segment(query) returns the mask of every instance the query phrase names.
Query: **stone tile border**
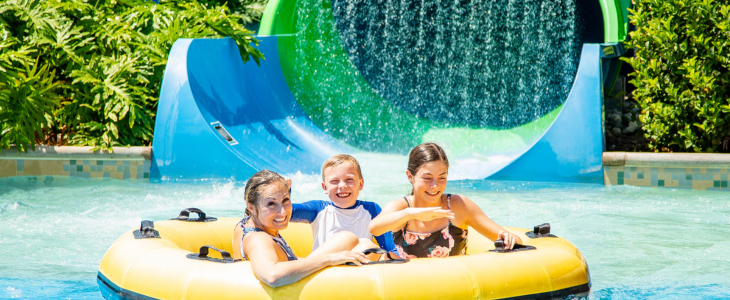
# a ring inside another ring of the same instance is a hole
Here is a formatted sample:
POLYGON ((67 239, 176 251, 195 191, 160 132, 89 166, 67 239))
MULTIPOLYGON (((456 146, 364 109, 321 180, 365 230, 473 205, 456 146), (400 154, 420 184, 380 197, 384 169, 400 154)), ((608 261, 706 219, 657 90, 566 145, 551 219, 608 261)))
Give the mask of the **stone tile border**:
POLYGON ((121 147, 113 148, 113 152, 99 151, 91 151, 92 147, 44 146, 37 146, 35 150, 30 150, 26 153, 18 153, 15 148, 0 151, 0 177, 25 176, 57 176, 87 178, 104 178, 149 180, 152 147, 121 147))
POLYGON ((713 191, 730 191, 728 177, 730 173, 730 154, 664 153, 605 152, 603 156, 604 174, 604 185, 625 185, 687 189, 713 191))
POLYGON ((17 149, 14 146, 9 149, 4 149, 0 151, 0 159, 30 159, 47 160, 70 159, 82 160, 86 159, 103 160, 109 159, 124 160, 151 160, 152 151, 152 147, 114 147, 113 152, 101 151, 90 152, 93 147, 77 146, 36 146, 34 150, 30 150, 26 153, 22 152, 18 153, 17 149))
MULTIPOLYGON (((603 156, 604 185, 625 185, 717 191, 730 191, 730 154, 657 153, 605 152, 603 156)), ((90 178, 108 178, 142 180, 149 180, 152 147, 114 147, 113 152, 91 151, 92 147, 58 146, 38 146, 35 150, 19 154, 15 148, 0 151, 0 177, 25 176, 56 176, 90 178)))

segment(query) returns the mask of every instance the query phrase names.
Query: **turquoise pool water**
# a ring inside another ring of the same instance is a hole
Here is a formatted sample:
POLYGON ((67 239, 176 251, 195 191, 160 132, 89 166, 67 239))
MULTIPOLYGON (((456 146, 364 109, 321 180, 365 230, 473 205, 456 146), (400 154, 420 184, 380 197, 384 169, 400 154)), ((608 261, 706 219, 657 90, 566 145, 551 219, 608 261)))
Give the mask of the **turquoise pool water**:
MULTIPOLYGON (((467 195, 500 224, 528 228, 539 223, 550 222, 554 233, 570 240, 582 251, 590 266, 593 286, 590 299, 727 299, 730 295, 730 195, 726 193, 616 186, 500 182, 479 180, 453 180, 468 177, 468 167, 453 161, 448 192, 467 195)), ((175 217, 183 207, 199 207, 211 216, 243 216, 243 183, 202 181, 181 183, 155 183, 130 181, 16 177, 0 179, 0 298, 50 299, 102 299, 95 279, 99 263, 107 248, 123 233, 138 226, 142 219, 161 220, 175 217)), ((360 198, 384 204, 410 191, 403 169, 392 166, 405 166, 405 158, 400 156, 360 155, 366 184, 360 198)), ((290 174, 294 181, 293 200, 324 199, 318 175, 290 174)))

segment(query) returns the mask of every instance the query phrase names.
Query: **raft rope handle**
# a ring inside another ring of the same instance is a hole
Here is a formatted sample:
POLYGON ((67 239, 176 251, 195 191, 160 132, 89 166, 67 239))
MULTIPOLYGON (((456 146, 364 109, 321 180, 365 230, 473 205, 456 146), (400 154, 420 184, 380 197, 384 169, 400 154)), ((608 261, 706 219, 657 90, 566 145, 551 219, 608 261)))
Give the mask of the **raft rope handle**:
POLYGON ((517 243, 514 244, 512 249, 507 249, 506 250, 504 241, 502 239, 498 239, 494 241, 495 249, 491 250, 488 251, 490 252, 503 253, 508 253, 522 251, 532 250, 536 250, 537 248, 533 246, 528 245, 524 245, 517 243))
MULTIPOLYGON (((362 251, 363 255, 375 254, 386 254, 388 259, 389 260, 372 261, 369 263, 363 265, 381 264, 400 263, 405 263, 411 260, 407 258, 403 259, 397 258, 392 258, 391 253, 381 248, 370 248, 362 251)), ((352 262, 347 262, 342 265, 356 266, 356 264, 352 262)))
POLYGON ((207 217, 205 213, 201 210, 197 208, 188 208, 186 209, 181 211, 178 217, 170 220, 174 220, 194 222, 206 222, 215 221, 218 219, 214 217, 207 217), (198 218, 197 219, 191 218, 189 217, 190 213, 194 213, 198 214, 198 218))
POLYGON ((158 231, 154 229, 154 225, 153 221, 145 220, 141 222, 140 229, 133 232, 135 239, 157 238, 161 238, 158 231))
POLYGON ((216 262, 227 263, 232 263, 241 260, 234 260, 229 252, 216 248, 212 246, 207 245, 201 247, 198 253, 191 253, 186 256, 187 258, 199 260, 204 260, 216 262), (221 255, 222 259, 213 258, 208 256, 209 252, 209 248, 219 252, 221 255))

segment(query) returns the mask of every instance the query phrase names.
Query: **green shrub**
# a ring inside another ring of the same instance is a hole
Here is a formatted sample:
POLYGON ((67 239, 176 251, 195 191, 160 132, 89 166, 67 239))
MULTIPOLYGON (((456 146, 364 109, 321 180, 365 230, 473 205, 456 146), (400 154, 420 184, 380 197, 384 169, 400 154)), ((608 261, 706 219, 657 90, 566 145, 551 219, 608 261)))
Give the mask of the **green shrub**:
POLYGON ((205 5, 195 1, 169 0, 156 5, 151 1, 135 0, 73 0, 55 1, 33 0, 8 0, 0 4, 0 147, 7 148, 16 143, 20 152, 39 143, 79 145, 90 145, 97 149, 108 149, 113 146, 149 145, 152 139, 156 106, 168 54, 174 42, 179 38, 230 37, 236 41, 244 62, 252 58, 258 63, 264 56, 254 47, 258 41, 243 26, 239 16, 227 14, 228 10, 225 6, 205 5))
POLYGON ((683 151, 708 152, 727 151, 730 132, 730 3, 726 1, 700 0, 636 0, 632 21, 638 29, 630 34, 631 39, 628 45, 635 48, 635 57, 625 59, 636 69, 631 82, 636 88, 632 95, 643 108, 640 118, 651 149, 658 151, 683 151))
POLYGON ((229 9, 231 14, 239 16, 241 21, 243 24, 259 22, 262 16, 268 1, 269 0, 199 0, 199 2, 209 5, 218 5, 216 6, 226 5, 229 9))

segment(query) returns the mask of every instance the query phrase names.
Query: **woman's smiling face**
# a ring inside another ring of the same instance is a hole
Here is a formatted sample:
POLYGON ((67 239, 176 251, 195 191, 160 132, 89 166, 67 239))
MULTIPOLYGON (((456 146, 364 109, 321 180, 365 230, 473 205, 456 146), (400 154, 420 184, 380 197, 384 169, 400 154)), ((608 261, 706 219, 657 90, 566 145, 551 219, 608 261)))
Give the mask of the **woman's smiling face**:
POLYGON ((440 198, 447 185, 447 176, 448 168, 444 162, 440 160, 422 164, 417 170, 416 174, 411 174, 409 170, 407 173, 409 180, 413 185, 413 193, 415 198, 423 200, 429 203, 440 203, 440 198))
POLYGON ((258 225, 264 227, 263 230, 270 234, 275 235, 281 230, 286 228, 291 217, 292 209, 292 203, 290 198, 289 189, 284 183, 278 182, 264 187, 255 209, 252 204, 248 203, 249 211, 254 212, 255 217, 258 221, 258 225))

